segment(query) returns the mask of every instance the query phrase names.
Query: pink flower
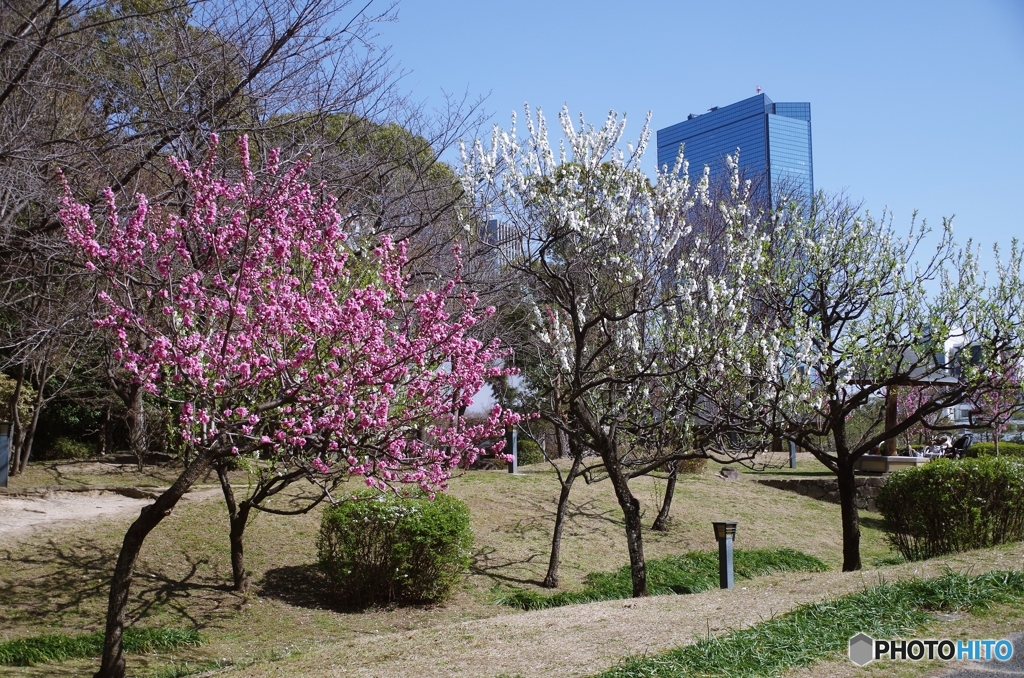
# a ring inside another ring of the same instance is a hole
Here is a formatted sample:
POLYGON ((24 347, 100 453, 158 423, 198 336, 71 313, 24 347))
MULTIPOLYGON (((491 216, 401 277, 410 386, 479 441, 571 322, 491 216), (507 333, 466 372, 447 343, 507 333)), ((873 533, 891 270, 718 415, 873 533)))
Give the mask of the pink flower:
POLYGON ((408 298, 407 244, 384 238, 372 252, 377 261, 361 262, 357 276, 350 276, 349 251, 335 199, 302 181, 305 163, 282 168, 275 150, 263 172, 251 170, 247 138, 238 140, 242 171, 237 182, 220 177, 216 161, 217 138, 211 135, 209 156, 196 167, 176 159, 170 164, 183 178, 190 194, 184 215, 137 195, 134 209, 125 211, 108 192, 99 225, 87 205, 76 202, 68 189, 59 215, 68 241, 84 262, 104 276, 100 300, 109 311, 96 325, 113 336, 116 359, 155 397, 181 403, 179 421, 183 441, 194 446, 210 445, 237 455, 258 440, 261 454, 325 474, 338 459, 349 474, 365 476, 369 487, 408 483, 441 490, 462 459, 473 459, 484 439, 501 437, 504 426, 517 424, 519 415, 497 408, 484 424, 468 428, 452 409, 467 404, 486 379, 515 372, 498 366, 505 355, 498 341, 485 344, 466 335, 490 309, 481 310, 458 276, 408 298), (139 305, 141 298, 161 301, 139 305))

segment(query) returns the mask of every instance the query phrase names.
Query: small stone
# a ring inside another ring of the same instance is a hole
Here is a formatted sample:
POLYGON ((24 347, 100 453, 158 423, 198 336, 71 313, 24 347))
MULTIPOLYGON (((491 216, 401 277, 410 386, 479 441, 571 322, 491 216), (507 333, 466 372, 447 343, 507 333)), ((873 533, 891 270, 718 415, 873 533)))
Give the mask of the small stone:
POLYGON ((739 480, 740 476, 739 472, 735 469, 727 466, 722 468, 718 475, 721 479, 731 481, 739 480))

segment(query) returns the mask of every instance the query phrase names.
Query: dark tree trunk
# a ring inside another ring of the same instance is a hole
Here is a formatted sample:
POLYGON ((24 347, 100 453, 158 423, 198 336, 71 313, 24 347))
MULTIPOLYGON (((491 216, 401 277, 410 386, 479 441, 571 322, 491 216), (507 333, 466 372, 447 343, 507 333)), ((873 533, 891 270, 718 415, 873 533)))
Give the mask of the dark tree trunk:
POLYGON ((101 445, 100 454, 105 455, 113 453, 114 426, 112 412, 112 405, 108 404, 104 409, 100 439, 101 445))
POLYGON ((642 519, 639 500, 633 495, 628 486, 628 476, 621 467, 619 454, 614 427, 610 430, 599 422, 579 400, 574 405, 572 413, 573 417, 587 432, 593 441, 595 451, 599 453, 623 514, 627 544, 630 560, 633 598, 648 596, 646 567, 642 541, 642 519))
MULTIPOLYGON (((851 456, 847 442, 845 417, 837 417, 832 427, 833 437, 836 449, 837 479, 840 500, 843 535, 843 572, 861 570, 859 514, 856 504, 856 489, 854 471, 854 462, 859 456, 851 456)), ((831 412, 841 412, 841 405, 834 401, 831 406, 831 412)), ((887 431, 893 428, 887 423, 887 431)), ((894 394, 893 389, 889 389, 889 394, 894 394)), ((887 403, 887 420, 889 415, 887 403)), ((891 399, 895 404, 895 396, 891 399)))
POLYGON ((21 419, 18 407, 25 379, 25 364, 21 363, 10 403, 10 413, 12 425, 9 447, 9 455, 10 475, 15 476, 21 472, 20 459, 21 442, 24 437, 24 426, 21 419))
POLYGON ((36 394, 36 398, 33 404, 32 418, 20 441, 20 450, 18 450, 19 460, 19 472, 23 471, 27 466, 33 450, 34 439, 38 426, 39 417, 44 406, 43 393, 43 388, 46 386, 43 380, 36 394))
POLYGON ((652 530, 664 532, 668 530, 668 523, 671 506, 678 475, 680 462, 671 462, 671 469, 669 474, 661 508, 657 517, 652 525, 652 530))
POLYGON ((856 489, 853 462, 850 458, 840 459, 839 468, 837 476, 840 499, 843 534, 843 571, 855 571, 861 569, 860 544, 859 513, 856 504, 856 489))
POLYGON ((131 384, 128 391, 129 395, 128 410, 129 443, 131 451, 136 456, 139 472, 143 470, 146 456, 148 452, 148 443, 146 427, 146 418, 144 398, 144 390, 141 384, 131 384))
POLYGON ((143 508, 139 516, 129 528, 124 538, 112 579, 108 603, 104 643, 99 670, 94 674, 94 678, 124 678, 126 665, 123 654, 122 639, 131 583, 136 562, 146 537, 171 511, 184 494, 209 468, 214 456, 212 452, 207 451, 198 455, 195 460, 154 503, 143 508))
POLYGON ((648 596, 646 567, 642 541, 642 519, 639 500, 630 492, 627 475, 622 472, 614 443, 612 440, 601 452, 604 463, 624 517, 627 546, 630 558, 633 597, 648 596))
MULTIPOLYGON (((582 461, 582 451, 576 443, 569 443, 573 460, 571 468, 561 483, 561 488, 554 526, 548 569, 542 585, 548 588, 557 588, 559 583, 558 574, 561 540, 572 485, 578 474, 582 461)), ((559 457, 563 454, 563 446, 560 440, 559 449, 559 457)), ((559 436, 564 435, 559 431, 559 436)))
POLYGON ((217 463, 217 472, 224 496, 229 514, 231 559, 233 576, 233 590, 241 592, 247 591, 249 584, 249 578, 244 566, 244 559, 243 536, 251 506, 249 501, 244 501, 239 504, 235 501, 233 490, 230 485, 227 462, 217 463))

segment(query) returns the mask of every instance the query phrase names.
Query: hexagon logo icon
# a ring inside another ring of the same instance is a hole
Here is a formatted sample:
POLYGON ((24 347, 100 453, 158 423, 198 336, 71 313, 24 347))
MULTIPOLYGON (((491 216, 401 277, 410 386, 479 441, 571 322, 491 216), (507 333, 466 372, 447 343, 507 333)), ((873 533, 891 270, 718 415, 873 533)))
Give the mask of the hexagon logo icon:
POLYGON ((859 666, 864 666, 873 661, 874 640, 869 636, 863 633, 859 633, 849 639, 849 657, 851 661, 859 666))

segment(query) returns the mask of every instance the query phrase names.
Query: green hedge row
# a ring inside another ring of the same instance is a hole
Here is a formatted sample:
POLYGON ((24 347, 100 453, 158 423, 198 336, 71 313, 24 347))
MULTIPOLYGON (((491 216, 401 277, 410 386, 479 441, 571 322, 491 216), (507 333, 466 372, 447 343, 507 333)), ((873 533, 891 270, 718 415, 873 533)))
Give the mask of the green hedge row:
MULTIPOLYGON (((98 656, 102 653, 104 633, 100 632, 76 635, 52 634, 24 638, 0 643, 0 665, 19 666, 33 666, 38 664, 64 661, 70 659, 98 656)), ((195 630, 156 629, 141 629, 129 627, 124 630, 122 639, 124 653, 145 653, 170 650, 183 646, 199 646, 205 639, 195 630)))
MULTIPOLYGON (((689 594, 712 589, 718 585, 718 551, 709 552, 693 551, 681 555, 646 560, 650 595, 689 594)), ((499 603, 526 610, 534 610, 603 600, 624 599, 632 596, 632 582, 629 565, 612 572, 592 572, 586 576, 584 589, 576 591, 564 591, 550 595, 531 590, 518 589, 506 595, 499 596, 499 603)), ((734 571, 736 579, 742 580, 773 573, 806 571, 813 572, 826 571, 828 566, 815 557, 790 549, 771 550, 734 550, 734 571)))
POLYGON ((937 459, 926 465, 892 474, 880 491, 876 501, 892 544, 908 560, 917 560, 1024 539, 1024 463, 1013 459, 983 457, 963 460, 937 459))
POLYGON ((439 495, 433 500, 423 497, 399 497, 389 493, 368 492, 325 509, 318 541, 319 564, 332 584, 333 592, 340 602, 357 607, 396 602, 437 602, 447 597, 468 565, 472 539, 468 507, 463 502, 446 495, 439 495))
POLYGON ((517 449, 517 463, 523 466, 544 462, 545 458, 543 452, 539 444, 532 440, 520 438, 518 442, 517 449))
MULTIPOLYGON (((974 443, 967 451, 965 456, 974 458, 995 455, 995 446, 993 442, 974 443)), ((999 442, 999 456, 1018 457, 1024 457, 1024 444, 1020 443, 1004 442, 999 442)))

